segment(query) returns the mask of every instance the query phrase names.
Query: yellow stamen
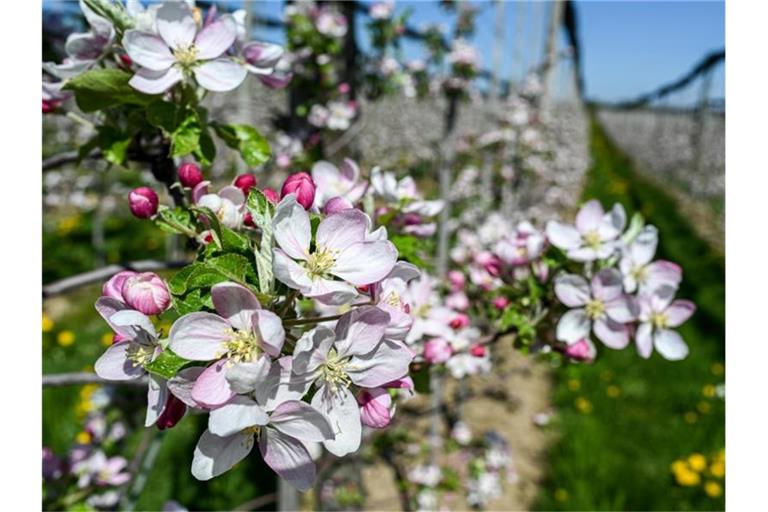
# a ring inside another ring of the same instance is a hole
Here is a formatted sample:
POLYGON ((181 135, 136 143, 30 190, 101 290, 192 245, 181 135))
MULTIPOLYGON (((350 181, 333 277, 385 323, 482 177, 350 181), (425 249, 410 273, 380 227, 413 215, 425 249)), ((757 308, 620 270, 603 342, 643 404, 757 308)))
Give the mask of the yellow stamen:
POLYGON ((603 302, 599 300, 595 299, 588 302, 585 307, 587 316, 592 319, 596 319, 602 315, 605 311, 605 306, 603 302))
POLYGON ((327 384, 330 390, 334 392, 341 386, 347 387, 351 384, 351 380, 345 371, 349 365, 349 359, 343 359, 339 357, 335 349, 330 349, 326 362, 322 368, 322 378, 327 384))
POLYGON ((227 360, 228 358, 230 364, 253 361, 258 358, 260 351, 259 345, 260 341, 259 337, 253 332, 246 330, 242 330, 236 331, 230 328, 226 332, 231 338, 225 343, 227 360))
POLYGON ((595 250, 596 250, 600 247, 601 243, 600 234, 596 231, 591 231, 584 235, 584 240, 587 246, 595 250))
POLYGON ((306 267, 309 273, 311 279, 315 280, 317 279, 326 277, 329 271, 335 263, 335 256, 330 250, 323 248, 319 248, 317 251, 309 256, 306 263, 306 267))
POLYGON ((198 51, 194 44, 191 44, 187 46, 181 46, 175 49, 173 53, 175 59, 182 67, 186 68, 190 67, 197 61, 197 57, 198 51))

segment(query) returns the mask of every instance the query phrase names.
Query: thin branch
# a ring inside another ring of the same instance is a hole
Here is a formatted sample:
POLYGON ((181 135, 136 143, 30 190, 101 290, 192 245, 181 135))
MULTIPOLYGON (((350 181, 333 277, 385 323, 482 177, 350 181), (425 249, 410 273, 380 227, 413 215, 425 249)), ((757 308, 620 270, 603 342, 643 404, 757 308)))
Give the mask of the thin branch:
POLYGON ((123 381, 113 381, 104 379, 93 373, 85 372, 73 372, 71 373, 51 374, 42 376, 42 384, 44 387, 49 386, 63 386, 74 385, 97 384, 122 385, 143 386, 147 384, 147 378, 142 378, 123 381))
POLYGON ((261 508, 266 505, 276 502, 276 497, 275 493, 271 493, 253 499, 241 504, 237 506, 232 510, 239 511, 250 511, 261 508))
MULTIPOLYGON (((54 169, 70 163, 75 163, 78 159, 80 153, 76 150, 59 153, 43 160, 42 163, 42 170, 46 171, 54 169)), ((96 159, 101 158, 102 154, 100 150, 96 150, 84 156, 83 155, 83 160, 88 159, 96 159)))
POLYGON ((153 427, 151 427, 145 430, 140 444, 134 457, 129 466, 129 471, 133 476, 132 480, 123 490, 124 493, 120 500, 120 510, 133 511, 140 496, 146 484, 150 472, 153 467, 164 437, 160 431, 153 427))
POLYGON ((109 265, 101 268, 79 274, 59 280, 47 285, 43 286, 43 298, 48 298, 59 295, 83 286, 103 281, 121 271, 128 270, 142 272, 163 270, 181 268, 189 263, 186 261, 172 261, 168 262, 153 260, 142 260, 126 263, 109 265))

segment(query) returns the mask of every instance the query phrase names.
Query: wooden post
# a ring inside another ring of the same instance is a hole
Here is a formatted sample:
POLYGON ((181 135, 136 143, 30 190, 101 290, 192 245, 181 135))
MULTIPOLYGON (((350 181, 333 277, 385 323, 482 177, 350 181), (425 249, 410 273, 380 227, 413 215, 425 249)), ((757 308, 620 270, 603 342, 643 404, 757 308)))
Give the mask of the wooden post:
POLYGON ((502 55, 504 44, 504 26, 505 22, 504 15, 504 10, 505 2, 501 0, 495 0, 495 25, 494 34, 493 59, 492 76, 489 96, 491 100, 495 102, 498 98, 500 93, 500 88, 499 84, 500 80, 502 55))
POLYGON ((564 0, 555 0, 551 7, 549 22, 549 26, 545 43, 545 51, 544 60, 542 66, 542 84, 543 88, 540 105, 542 113, 548 107, 551 100, 551 84, 553 73, 556 63, 557 55, 558 37, 564 11, 564 0))

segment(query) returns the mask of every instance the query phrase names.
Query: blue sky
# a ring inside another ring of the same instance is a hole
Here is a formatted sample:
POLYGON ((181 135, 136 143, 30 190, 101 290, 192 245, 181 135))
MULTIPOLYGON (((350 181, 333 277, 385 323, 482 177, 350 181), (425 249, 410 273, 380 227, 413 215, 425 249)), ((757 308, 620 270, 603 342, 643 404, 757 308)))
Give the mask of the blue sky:
MULTIPOLYGON (((725 43, 725 2, 641 1, 576 1, 583 56, 584 76, 588 98, 610 101, 629 99, 649 91, 684 74, 709 51, 723 48, 725 43)), ((501 71, 502 78, 519 78, 524 70, 539 62, 551 3, 523 1, 504 4, 505 40, 501 71), (515 55, 515 48, 519 48, 522 55, 515 55)), ((479 8, 476 33, 472 40, 482 55, 484 68, 491 68, 494 22, 497 10, 489 0, 470 1, 479 8)), ((411 24, 419 27, 427 23, 439 23, 452 30, 454 16, 440 8, 434 0, 425 1, 401 0, 396 3, 396 13, 412 9, 411 24)), ((255 12, 265 16, 280 17, 283 5, 281 0, 256 3, 255 12)), ((722 64, 714 75, 712 97, 724 97, 724 68, 722 64)), ((699 89, 695 86, 670 99, 670 103, 688 103, 696 98, 699 89)), ((417 42, 406 42, 405 49, 406 58, 423 57, 423 48, 417 42)), ((280 31, 260 29, 262 37, 279 43, 284 39, 280 31)), ((368 46, 362 31, 357 39, 363 48, 368 46)), ((235 1, 229 2, 232 7, 243 3, 235 1)), ((48 7, 55 2, 45 0, 48 7)))

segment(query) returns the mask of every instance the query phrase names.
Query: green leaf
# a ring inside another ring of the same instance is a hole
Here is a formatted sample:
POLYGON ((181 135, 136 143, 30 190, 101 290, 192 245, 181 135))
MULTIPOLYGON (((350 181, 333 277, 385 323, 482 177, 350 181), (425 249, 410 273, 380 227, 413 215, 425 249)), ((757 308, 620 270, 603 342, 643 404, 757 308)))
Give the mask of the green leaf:
POLYGON ((144 106, 155 100, 158 96, 143 94, 128 84, 131 77, 130 73, 114 68, 94 69, 83 73, 67 80, 63 88, 74 92, 77 105, 84 112, 91 112, 118 105, 126 104, 144 106))
POLYGON ((174 234, 182 234, 193 238, 196 234, 195 226, 192 221, 189 211, 181 207, 174 208, 161 208, 154 220, 155 224, 161 229, 166 232, 174 234))
POLYGON ((272 294, 274 286, 274 277, 272 269, 272 251, 274 244, 272 225, 274 211, 274 207, 261 190, 252 189, 248 197, 247 206, 255 225, 261 230, 261 241, 258 249, 255 253, 257 271, 259 280, 259 289, 262 294, 268 295, 272 294))
POLYGON ((184 267, 171 278, 168 282, 169 289, 173 295, 183 295, 187 290, 187 280, 194 272, 199 264, 195 263, 184 267))
POLYGON ((181 297, 174 297, 175 308, 180 315, 201 311, 203 307, 203 302, 201 296, 201 289, 197 289, 181 297))
POLYGON ((162 129, 168 134, 174 133, 181 122, 180 111, 176 105, 167 101, 158 100, 150 104, 146 111, 146 117, 148 122, 154 126, 162 129))
POLYGON ((216 148, 213 140, 208 130, 205 129, 200 133, 198 149, 194 153, 199 163, 203 165, 209 165, 213 163, 216 155, 216 148))
POLYGON ((238 283, 243 284, 247 284, 247 277, 255 277, 255 273, 250 261, 243 255, 232 253, 228 253, 205 260, 204 264, 209 267, 218 271, 229 279, 238 283))
POLYGON ((101 148, 104 158, 109 162, 114 164, 121 165, 125 162, 128 148, 133 140, 132 134, 124 132, 109 126, 102 126, 98 128, 98 135, 96 141, 97 145, 101 148))
POLYGON ((425 267, 426 264, 419 254, 420 252, 422 243, 419 239, 411 235, 392 235, 389 240, 394 244, 398 251, 400 258, 421 267, 425 267))
POLYGON ((252 167, 258 166, 269 160, 271 156, 271 150, 268 142, 258 130, 250 125, 242 124, 233 124, 229 125, 213 124, 214 129, 219 137, 230 147, 238 151, 246 164, 252 167))
POLYGON ((178 356, 169 349, 164 349, 155 360, 145 365, 144 368, 150 373, 161 376, 167 379, 171 378, 190 361, 178 356))
POLYGON ((172 157, 189 155, 199 150, 202 128, 196 113, 192 110, 188 110, 177 128, 171 135, 171 140, 172 144, 171 153, 172 157))

